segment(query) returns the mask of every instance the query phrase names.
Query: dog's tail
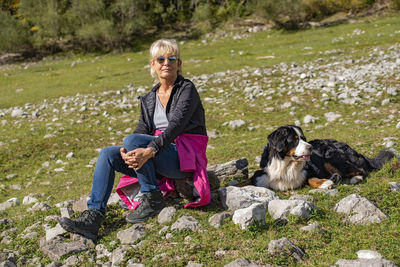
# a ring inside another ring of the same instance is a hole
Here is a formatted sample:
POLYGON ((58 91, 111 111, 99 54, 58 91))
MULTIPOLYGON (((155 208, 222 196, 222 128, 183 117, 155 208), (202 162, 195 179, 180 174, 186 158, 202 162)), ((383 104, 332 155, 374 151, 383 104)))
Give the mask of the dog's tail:
POLYGON ((390 161, 392 159, 397 156, 397 154, 396 150, 391 148, 392 149, 385 149, 379 152, 379 153, 375 158, 369 159, 368 160, 370 164, 374 170, 378 170, 382 168, 385 163, 390 161))

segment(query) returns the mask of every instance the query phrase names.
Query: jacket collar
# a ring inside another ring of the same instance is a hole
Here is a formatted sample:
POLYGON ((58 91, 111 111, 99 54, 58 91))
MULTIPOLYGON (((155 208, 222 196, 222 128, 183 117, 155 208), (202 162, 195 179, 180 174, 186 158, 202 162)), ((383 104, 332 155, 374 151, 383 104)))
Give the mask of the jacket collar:
MULTIPOLYGON (((179 75, 178 75, 174 83, 174 89, 178 83, 180 86, 182 82, 183 84, 184 79, 183 76, 179 75)), ((160 83, 158 83, 152 88, 151 92, 156 92, 160 86, 160 83)))

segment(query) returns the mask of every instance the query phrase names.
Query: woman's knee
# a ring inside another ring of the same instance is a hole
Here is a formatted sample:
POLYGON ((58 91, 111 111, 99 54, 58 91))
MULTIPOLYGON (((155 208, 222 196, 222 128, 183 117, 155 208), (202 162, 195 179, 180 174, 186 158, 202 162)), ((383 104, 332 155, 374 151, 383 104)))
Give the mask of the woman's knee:
POLYGON ((108 147, 102 148, 99 154, 99 160, 105 160, 109 162, 113 162, 116 158, 120 158, 120 148, 115 146, 112 146, 108 147))
POLYGON ((124 138, 123 145, 124 148, 128 151, 130 151, 140 147, 146 147, 148 143, 152 140, 151 137, 152 136, 141 134, 131 134, 124 138))

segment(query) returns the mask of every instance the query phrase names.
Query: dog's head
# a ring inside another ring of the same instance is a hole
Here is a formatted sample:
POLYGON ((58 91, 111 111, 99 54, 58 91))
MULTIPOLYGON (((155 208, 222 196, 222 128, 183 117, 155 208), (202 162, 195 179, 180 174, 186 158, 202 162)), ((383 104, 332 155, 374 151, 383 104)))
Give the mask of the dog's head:
POLYGON ((301 128, 293 125, 288 125, 280 127, 268 136, 270 157, 277 157, 283 160, 286 157, 290 157, 294 161, 304 161, 309 160, 312 152, 312 145, 306 142, 306 139, 301 128))

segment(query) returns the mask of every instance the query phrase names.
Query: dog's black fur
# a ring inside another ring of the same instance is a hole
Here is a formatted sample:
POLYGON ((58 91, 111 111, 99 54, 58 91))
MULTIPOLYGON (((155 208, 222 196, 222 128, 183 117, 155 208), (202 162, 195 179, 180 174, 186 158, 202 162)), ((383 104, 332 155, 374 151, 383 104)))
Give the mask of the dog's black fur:
POLYGON ((264 148, 260 163, 261 170, 256 171, 251 180, 250 184, 268 187, 277 190, 285 190, 297 188, 305 183, 307 179, 314 178, 327 179, 337 184, 342 178, 351 178, 350 183, 356 183, 360 181, 369 173, 374 170, 379 170, 387 162, 397 155, 394 150, 383 150, 374 158, 370 158, 358 153, 345 143, 337 141, 333 139, 321 139, 313 140, 307 143, 305 137, 301 128, 293 125, 287 125, 279 128, 273 132, 268 137, 269 142, 264 148))

